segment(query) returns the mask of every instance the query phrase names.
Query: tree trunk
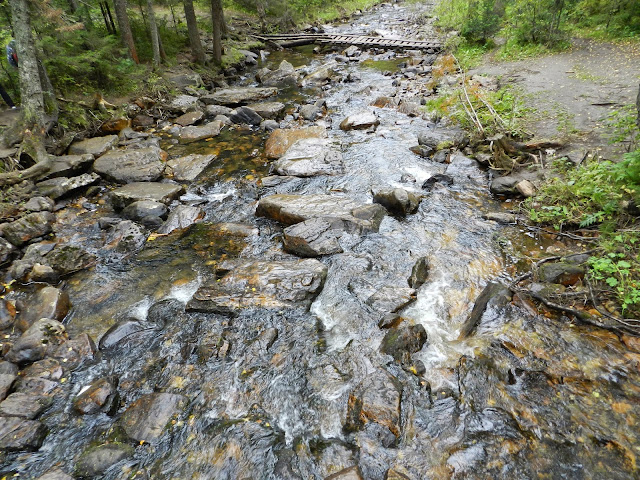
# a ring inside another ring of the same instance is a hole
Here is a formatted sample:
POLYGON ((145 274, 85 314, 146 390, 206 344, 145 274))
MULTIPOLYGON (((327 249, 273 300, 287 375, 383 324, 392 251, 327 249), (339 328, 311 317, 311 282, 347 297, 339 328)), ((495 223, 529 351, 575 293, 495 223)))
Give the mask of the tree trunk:
POLYGON ((218 64, 221 63, 222 56, 221 31, 223 18, 223 14, 221 0, 211 0, 211 12, 213 31, 213 47, 214 59, 218 64))
POLYGON ((205 52, 201 40, 197 24, 197 20, 195 14, 193 4, 193 0, 184 0, 184 9, 186 21, 188 29, 188 34, 192 52, 196 59, 197 63, 204 65, 206 60, 205 52))
POLYGON ((78 8, 78 5, 77 0, 68 0, 69 5, 71 12, 71 13, 75 13, 78 8))
POLYGON ((115 9, 121 38, 124 46, 128 48, 132 60, 137 64, 139 64, 138 56, 128 18, 126 0, 114 0, 115 9))
POLYGON ((152 46, 153 54, 153 65, 157 67, 161 62, 160 48, 159 35, 155 15, 153 9, 153 5, 151 0, 147 0, 146 4, 147 6, 147 14, 149 23, 149 27, 151 35, 152 46))
POLYGON ((117 32, 117 31, 110 8, 108 2, 104 2, 105 8, 109 22, 110 22, 111 28, 114 34, 118 33, 117 32))
POLYGON ((104 21, 107 32, 110 36, 116 33, 111 27, 105 6, 103 2, 99 2, 99 4, 104 21))
POLYGON ((640 130, 640 87, 638 93, 638 94, 636 102, 636 106, 638 114, 637 117, 637 125, 640 130))

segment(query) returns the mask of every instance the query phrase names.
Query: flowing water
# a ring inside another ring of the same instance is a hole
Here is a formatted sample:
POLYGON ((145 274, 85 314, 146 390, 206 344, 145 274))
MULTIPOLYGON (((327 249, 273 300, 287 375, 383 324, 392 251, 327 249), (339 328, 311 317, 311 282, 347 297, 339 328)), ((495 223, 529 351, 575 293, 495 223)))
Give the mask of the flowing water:
MULTIPOLYGON (((38 453, 8 455, 4 471, 32 479, 55 465, 69 472, 87 446, 126 441, 117 420, 125 408, 144 393, 165 392, 183 394, 189 402, 157 443, 137 445, 134 456, 110 469, 102 478, 205 479, 320 479, 357 464, 365 479, 520 478, 612 479, 637 478, 639 373, 640 356, 607 331, 571 324, 567 318, 547 318, 515 304, 497 312, 488 311, 477 333, 465 341, 456 338, 483 286, 498 277, 506 281, 515 272, 513 251, 538 256, 554 242, 530 237, 516 227, 503 227, 481 218, 483 213, 505 207, 488 193, 488 174, 472 160, 457 154, 448 165, 435 163, 409 152, 429 122, 385 108, 375 108, 382 122, 375 133, 341 131, 337 126, 345 116, 369 109, 376 97, 393 95, 400 89, 378 68, 355 62, 337 67, 362 79, 321 89, 283 91, 278 99, 288 105, 324 97, 330 110, 324 121, 345 162, 345 174, 294 180, 266 189, 259 180, 270 171, 263 149, 265 133, 238 129, 189 147, 165 145, 170 153, 215 152, 219 158, 203 178, 190 187, 183 201, 205 207, 204 223, 151 240, 137 256, 125 257, 102 251, 96 219, 109 211, 108 205, 69 206, 67 214, 78 216, 72 227, 57 234, 92 249, 102 259, 96 268, 72 276, 67 285, 74 307, 67 326, 71 334, 87 332, 97 339, 115 322, 132 317, 144 321, 151 304, 168 297, 185 303, 224 258, 295 259, 281 249, 281 226, 253 215, 258 198, 272 193, 329 194, 371 203, 371 188, 396 186, 420 193, 423 181, 439 172, 456 179, 451 187, 436 185, 423 200, 417 213, 401 220, 386 216, 378 233, 366 234, 343 253, 322 258, 329 270, 325 286, 310 309, 246 310, 234 317, 178 311, 163 328, 149 328, 70 374, 69 389, 43 419, 51 431, 38 453), (418 289, 417 300, 401 312, 406 321, 425 326, 429 342, 413 358, 423 362, 427 371, 418 376, 378 351, 385 332, 377 326, 379 316, 362 300, 367 293, 383 288, 405 288, 413 266, 420 257, 429 258, 430 278, 418 289), (398 440, 372 421, 357 431, 345 427, 349 396, 363 380, 375 382, 382 368, 396 377, 402 389, 398 440), (122 406, 115 418, 103 414, 79 417, 69 407, 72 398, 95 377, 117 375, 122 406), (249 225, 249 235, 232 235, 220 225, 223 221, 249 225), (278 337, 267 349, 263 338, 274 327, 278 337), (409 174, 416 182, 401 181, 409 174)), ((382 7, 339 30, 364 33, 376 28, 402 35, 411 26, 404 19, 420 14, 416 7, 382 7)), ((274 69, 282 58, 318 66, 331 58, 305 50, 273 53, 264 63, 274 69)), ((381 54, 375 61, 396 62, 392 54, 381 54)), ((252 84, 249 75, 241 83, 252 84)))

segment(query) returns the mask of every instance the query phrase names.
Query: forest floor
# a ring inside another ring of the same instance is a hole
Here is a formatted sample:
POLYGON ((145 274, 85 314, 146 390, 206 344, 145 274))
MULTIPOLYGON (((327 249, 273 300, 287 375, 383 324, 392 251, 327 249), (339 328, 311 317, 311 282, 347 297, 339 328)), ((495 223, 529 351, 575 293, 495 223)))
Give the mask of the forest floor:
POLYGON ((590 40, 576 39, 569 50, 556 54, 510 62, 499 62, 487 57, 481 66, 472 70, 471 74, 487 74, 498 77, 502 84, 513 84, 519 87, 527 97, 527 104, 534 109, 528 129, 537 137, 546 138, 560 138, 571 145, 571 157, 581 158, 588 152, 614 160, 620 154, 624 144, 610 145, 609 141, 615 130, 613 124, 634 106, 640 80, 640 44, 615 44, 590 40))

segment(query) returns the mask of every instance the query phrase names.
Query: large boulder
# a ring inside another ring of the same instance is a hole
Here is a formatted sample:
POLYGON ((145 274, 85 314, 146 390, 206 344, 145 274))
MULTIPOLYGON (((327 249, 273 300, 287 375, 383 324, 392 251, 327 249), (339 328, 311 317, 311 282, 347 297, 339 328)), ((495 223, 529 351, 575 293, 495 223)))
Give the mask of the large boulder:
POLYGON ((26 331, 37 321, 43 318, 47 318, 62 321, 69 311, 71 305, 69 297, 67 293, 57 288, 50 286, 46 286, 38 291, 34 294, 28 296, 23 302, 27 307, 22 308, 16 319, 16 326, 22 331, 26 331))
POLYGON ((184 205, 179 205, 171 211, 167 219, 156 232, 160 234, 167 234, 177 229, 181 229, 186 228, 204 218, 204 212, 201 207, 184 205))
POLYGON ((134 221, 142 221, 147 217, 151 216, 156 217, 164 217, 167 213, 168 209, 166 205, 163 203, 151 200, 141 200, 132 203, 123 209, 122 214, 125 218, 134 221))
POLYGON ((204 112, 198 110, 196 111, 188 112, 180 116, 174 120, 174 124, 175 123, 183 127, 194 125, 204 118, 204 112))
POLYGON ((401 432, 400 415, 402 386, 396 377, 384 370, 379 369, 367 376, 349 395, 347 417, 345 424, 346 430, 359 430, 365 423, 373 422, 388 428, 398 438, 401 432))
POLYGON ((322 217, 339 218, 349 223, 361 232, 378 231, 381 222, 387 212, 383 207, 377 204, 363 204, 347 197, 342 197, 318 194, 314 195, 293 195, 280 194, 263 197, 258 203, 256 215, 270 218, 286 225, 291 225, 314 218, 322 217))
POLYGON ((19 219, 3 226, 3 236, 13 245, 19 247, 33 239, 46 235, 52 231, 52 226, 55 221, 55 216, 50 212, 45 211, 41 212, 37 212, 26 215, 19 219))
POLYGON ((53 353, 57 347, 66 340, 66 334, 64 326, 59 321, 43 318, 34 323, 31 327, 22 334, 14 344, 4 358, 12 363, 21 364, 25 364, 32 363, 45 357, 48 352, 53 353))
POLYGON ((202 102, 208 105, 212 104, 230 106, 237 106, 257 102, 277 94, 278 89, 274 87, 257 88, 253 87, 236 87, 219 90, 211 94, 205 95, 200 98, 202 102))
POLYGON ((275 129, 265 143, 265 154, 267 158, 274 159, 278 158, 284 155, 292 145, 302 139, 315 138, 324 138, 328 136, 325 128, 320 126, 314 126, 300 129, 275 129))
POLYGON ((420 145, 431 148, 436 151, 448 148, 455 148, 460 149, 464 147, 468 144, 469 138, 465 131, 457 127, 435 127, 424 131, 418 135, 418 141, 420 145))
POLYGON ((276 172, 280 175, 285 175, 301 177, 309 177, 319 175, 335 175, 343 173, 344 167, 340 151, 333 147, 328 139, 316 138, 311 138, 298 141, 291 146, 284 155, 277 160, 273 165, 276 172))
POLYGON ((96 172, 108 180, 122 183, 143 182, 153 182, 161 177, 165 167, 164 161, 167 155, 163 150, 153 147, 136 149, 131 148, 124 150, 114 150, 107 153, 96 160, 93 167, 96 172))
POLYGON ((338 253, 342 253, 343 250, 340 244, 340 239, 345 232, 353 232, 358 230, 352 224, 340 218, 313 218, 288 227, 284 229, 283 244, 285 250, 302 257, 313 257, 338 253))
POLYGON ((223 125, 220 121, 216 120, 200 126, 190 126, 181 128, 178 133, 177 137, 181 143, 189 143, 212 138, 219 135, 223 125))
POLYGON ((69 194, 74 194, 87 187, 95 184, 100 181, 100 176, 95 173, 87 173, 74 177, 69 178, 65 177, 58 177, 43 181, 38 183, 36 186, 37 191, 42 195, 51 198, 55 200, 69 194))
POLYGON ((293 86, 297 86, 300 80, 300 74, 298 73, 293 65, 285 60, 283 60, 277 69, 272 71, 264 71, 259 76, 259 81, 264 85, 274 87, 293 86))
POLYGON ((395 188, 391 189, 382 189, 373 192, 373 202, 380 204, 391 214, 398 217, 404 217, 408 214, 412 214, 416 212, 419 206, 421 199, 418 195, 407 191, 401 188, 395 188))
POLYGON ((47 178, 64 177, 73 177, 85 172, 91 167, 94 161, 94 156, 90 154, 85 154, 81 155, 71 155, 61 156, 53 158, 50 169, 47 174, 47 178))
POLYGON ((127 220, 120 222, 111 229, 108 234, 105 241, 105 248, 113 250, 117 252, 127 254, 137 252, 143 247, 146 242, 148 235, 142 227, 133 221, 127 220))
POLYGON ((302 86, 306 87, 313 86, 321 86, 327 83, 335 73, 335 68, 338 62, 332 61, 328 63, 321 66, 304 77, 302 81, 302 86))
POLYGON ((25 451, 37 450, 41 446, 48 431, 46 426, 39 421, 27 420, 15 417, 0 417, 0 450, 5 451, 25 451))
POLYGON ((317 260, 307 259, 308 260, 274 262, 258 261, 227 261, 219 265, 217 276, 224 275, 216 281, 201 286, 187 305, 188 310, 224 313, 231 313, 244 308, 258 308, 277 309, 300 306, 307 308, 323 287, 327 272, 327 267, 317 260))
POLYGON ((154 443, 160 439, 164 432, 166 426, 175 415, 179 414, 186 405, 186 397, 177 394, 163 393, 153 393, 144 395, 130 405, 121 418, 120 422, 124 430, 129 437, 136 441, 154 443))
POLYGON ((194 111, 198 109, 198 97, 193 96, 189 95, 179 95, 173 99, 168 106, 169 110, 175 113, 179 113, 184 114, 184 113, 194 111))
POLYGON ((254 103, 247 106, 261 117, 265 119, 276 119, 280 118, 283 113, 285 109, 285 104, 278 102, 263 102, 259 103, 254 103))
POLYGON ((106 152, 117 146, 119 139, 117 135, 110 135, 102 137, 96 137, 87 139, 73 143, 69 148, 69 155, 91 155, 95 157, 98 157, 102 155, 106 152))
POLYGON ((366 129, 378 126, 380 122, 378 118, 374 113, 368 112, 364 112, 352 115, 345 118, 340 124, 340 129, 347 131, 352 130, 357 130, 366 129))
POLYGON ((179 185, 167 183, 137 182, 125 185, 116 189, 111 192, 111 201, 115 208, 122 209, 131 203, 141 200, 151 200, 163 203, 168 204, 184 192, 183 188, 179 185))

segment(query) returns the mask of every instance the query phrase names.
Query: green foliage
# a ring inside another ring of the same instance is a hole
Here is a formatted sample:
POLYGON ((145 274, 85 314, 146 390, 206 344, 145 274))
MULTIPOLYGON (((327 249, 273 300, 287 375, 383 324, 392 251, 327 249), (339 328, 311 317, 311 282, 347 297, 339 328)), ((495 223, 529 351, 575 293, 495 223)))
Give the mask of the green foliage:
POLYGON ((635 106, 631 105, 627 105, 619 109, 614 110, 608 114, 605 123, 611 131, 609 141, 610 144, 623 143, 628 143, 630 150, 636 147, 637 143, 637 126, 636 122, 638 113, 635 106))

